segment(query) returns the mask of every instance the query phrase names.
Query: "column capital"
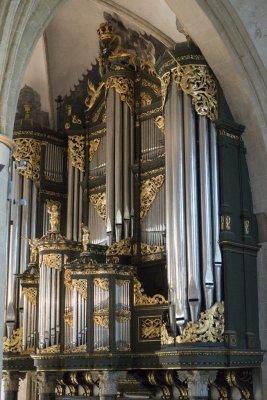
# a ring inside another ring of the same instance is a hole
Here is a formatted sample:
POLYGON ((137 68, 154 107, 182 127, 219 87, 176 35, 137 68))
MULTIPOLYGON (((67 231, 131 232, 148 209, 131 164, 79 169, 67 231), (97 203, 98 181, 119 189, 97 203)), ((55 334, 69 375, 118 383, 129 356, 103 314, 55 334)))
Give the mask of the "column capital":
POLYGON ((17 371, 3 371, 3 386, 4 392, 18 392, 19 388, 19 384, 20 380, 24 379, 26 375, 26 373, 22 373, 17 371))
POLYGON ((1 143, 7 146, 11 152, 13 152, 16 146, 15 142, 11 139, 5 135, 0 134, 0 143, 1 143))

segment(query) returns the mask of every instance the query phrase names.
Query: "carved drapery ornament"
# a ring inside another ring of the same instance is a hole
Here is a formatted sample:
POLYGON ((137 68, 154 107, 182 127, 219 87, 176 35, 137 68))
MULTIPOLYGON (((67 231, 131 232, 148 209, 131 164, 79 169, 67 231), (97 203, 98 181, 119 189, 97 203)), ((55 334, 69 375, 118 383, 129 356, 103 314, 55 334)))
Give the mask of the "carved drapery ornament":
POLYGON ((89 195, 89 199, 91 204, 94 206, 99 216, 105 221, 106 219, 106 193, 104 192, 100 192, 102 193, 98 193, 89 195))
POLYGON ((121 76, 111 76, 113 77, 109 77, 106 83, 106 89, 112 88, 116 89, 115 90, 120 96, 121 101, 126 102, 129 107, 131 111, 133 111, 134 103, 134 84, 133 80, 127 77, 121 76))
POLYGON ((139 280, 135 278, 134 281, 134 305, 152 305, 163 304, 167 304, 167 301, 164 296, 160 294, 156 294, 152 297, 147 296, 144 292, 144 289, 143 289, 139 280))
POLYGON ((40 176, 40 165, 41 145, 41 141, 31 138, 15 138, 14 140, 16 144, 16 148, 13 154, 15 160, 19 162, 26 160, 27 164, 24 168, 17 170, 20 174, 34 181, 39 180, 40 176))
POLYGON ((85 151, 85 140, 84 136, 79 135, 75 135, 73 136, 69 136, 68 139, 68 151, 72 166, 79 169, 80 171, 84 172, 85 156, 84 149, 85 151))
POLYGON ((161 78, 162 100, 163 107, 164 107, 166 99, 168 87, 172 76, 178 87, 181 90, 192 97, 192 102, 198 115, 207 116, 211 121, 216 120, 218 116, 217 91, 217 87, 215 79, 207 65, 199 64, 194 64, 182 65, 177 62, 177 66, 164 74, 161 78))
POLYGON ((140 199, 140 218, 142 222, 145 218, 160 189, 163 184, 165 179, 164 174, 163 176, 162 174, 155 177, 150 178, 141 182, 140 199))
POLYGON ((31 304, 36 305, 37 292, 37 288, 28 287, 24 287, 22 290, 23 293, 27 298, 30 302, 31 304))
POLYGON ((24 329, 20 328, 16 330, 15 330, 10 338, 6 337, 3 338, 3 352, 6 353, 10 352, 13 353, 18 353, 22 352, 22 340, 23 330, 24 329))

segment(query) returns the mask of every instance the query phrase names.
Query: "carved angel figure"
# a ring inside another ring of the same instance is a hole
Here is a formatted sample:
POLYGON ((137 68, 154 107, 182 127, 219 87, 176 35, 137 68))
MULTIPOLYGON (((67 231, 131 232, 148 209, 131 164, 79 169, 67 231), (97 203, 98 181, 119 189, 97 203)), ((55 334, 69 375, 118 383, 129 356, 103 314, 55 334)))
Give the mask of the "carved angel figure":
POLYGON ((28 240, 31 251, 30 258, 30 263, 35 264, 39 263, 38 262, 38 252, 37 241, 32 239, 30 239, 28 240))
POLYGON ((90 236, 90 231, 88 227, 89 226, 87 226, 83 224, 81 224, 82 232, 83 232, 82 236, 82 240, 83 252, 84 252, 88 251, 88 247, 90 236))

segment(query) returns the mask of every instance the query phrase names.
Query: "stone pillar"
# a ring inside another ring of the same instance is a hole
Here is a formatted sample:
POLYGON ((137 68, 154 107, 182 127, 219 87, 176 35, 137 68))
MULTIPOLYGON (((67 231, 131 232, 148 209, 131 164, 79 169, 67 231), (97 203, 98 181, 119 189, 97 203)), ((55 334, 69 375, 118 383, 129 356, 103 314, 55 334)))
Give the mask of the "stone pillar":
POLYGON ((20 379, 24 379, 26 374, 24 373, 20 373, 16 371, 4 371, 3 374, 3 396, 4 394, 3 400, 17 400, 18 396, 19 384, 20 379))
POLYGON ((37 375, 38 395, 39 393, 38 399, 41 400, 52 400, 56 399, 56 393, 55 395, 56 386, 56 382, 59 378, 60 380, 59 374, 51 371, 51 372, 45 371, 47 372, 38 372, 37 375))
MULTIPOLYGON (((2 277, 6 277, 7 259, 6 249, 7 227, 7 198, 8 190, 9 168, 10 152, 14 149, 15 145, 13 141, 7 137, 0 134, 0 180, 1 184, 0 193, 0 230, 1 234, 0 247, 0 257, 1 263, 0 272, 2 277)), ((0 300, 0 338, 3 338, 4 332, 4 303, 5 296, 4 296, 6 285, 5 279, 0 279, 0 291, 1 295, 0 300)), ((0 340, 0 383, 1 381, 2 370, 3 356, 3 342, 4 341, 0 340)))
POLYGON ((208 388, 209 379, 215 379, 216 375, 216 371, 202 371, 198 370, 200 371, 183 371, 179 372, 179 377, 183 382, 186 378, 187 379, 188 385, 188 391, 189 399, 192 400, 208 400, 209 397, 208 388))
POLYGON ((113 400, 116 398, 117 392, 117 384, 119 379, 123 379, 126 375, 126 371, 101 371, 92 377, 95 378, 97 374, 98 375, 99 383, 99 388, 100 400, 113 400))

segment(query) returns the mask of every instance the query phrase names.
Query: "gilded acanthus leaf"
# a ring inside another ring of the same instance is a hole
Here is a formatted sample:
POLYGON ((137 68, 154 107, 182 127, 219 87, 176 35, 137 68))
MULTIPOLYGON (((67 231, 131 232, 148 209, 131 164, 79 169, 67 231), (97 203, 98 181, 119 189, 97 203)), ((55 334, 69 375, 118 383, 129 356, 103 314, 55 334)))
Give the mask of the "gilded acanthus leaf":
POLYGON ((37 288, 29 287, 23 287, 22 291, 24 295, 25 295, 30 302, 31 304, 36 305, 37 292, 37 288))
POLYGON ((87 299, 87 280, 85 279, 73 279, 72 282, 73 287, 74 287, 81 296, 85 299, 87 299))
POLYGON ((85 100, 85 104, 87 108, 86 112, 87 111, 88 111, 92 108, 95 103, 101 92, 101 90, 105 84, 105 82, 103 81, 101 82, 97 88, 96 88, 90 80, 88 80, 87 95, 86 99, 85 100))
POLYGON ((41 145, 41 141, 31 138, 15 138, 16 148, 13 154, 16 161, 26 161, 27 165, 19 170, 18 169, 19 173, 30 179, 34 181, 39 180, 40 176, 40 163, 41 145))
POLYGON ((62 266, 62 254, 52 253, 48 254, 43 254, 42 259, 43 263, 48 267, 53 268, 60 270, 62 266))
POLYGON ((165 177, 162 174, 155 177, 142 181, 141 185, 140 200, 140 218, 142 222, 146 216, 160 189, 164 182, 165 177))
POLYGON ((99 216, 105 221, 106 219, 106 193, 104 192, 100 192, 102 193, 98 193, 89 195, 89 199, 91 204, 94 206, 99 216))
POLYGON ((135 278, 134 281, 134 305, 150 305, 163 304, 167 304, 167 301, 164 296, 160 294, 156 294, 152 297, 147 296, 144 292, 144 290, 141 285, 140 281, 135 278))
POLYGON ((15 330, 10 338, 4 337, 3 340, 3 352, 6 353, 10 352, 13 353, 20 353, 22 350, 22 342, 23 330, 24 329, 20 328, 16 330, 15 330))
POLYGON ((72 166, 79 169, 79 170, 83 172, 84 171, 85 163, 85 140, 84 136, 78 135, 74 135, 76 136, 69 136, 68 139, 68 146, 69 158, 70 156, 72 166))
POLYGON ((99 138, 95 138, 97 139, 90 140, 89 143, 89 161, 93 161, 92 160, 99 146, 101 139, 99 138))

